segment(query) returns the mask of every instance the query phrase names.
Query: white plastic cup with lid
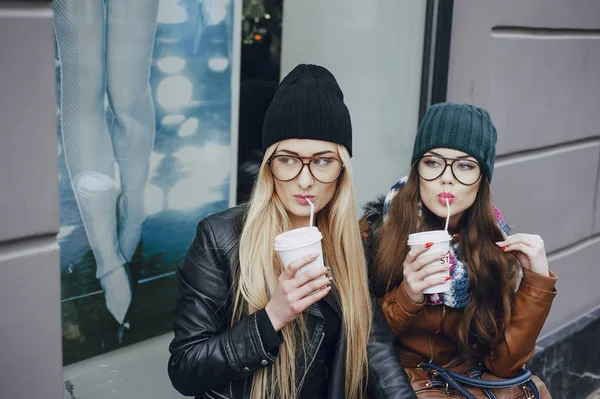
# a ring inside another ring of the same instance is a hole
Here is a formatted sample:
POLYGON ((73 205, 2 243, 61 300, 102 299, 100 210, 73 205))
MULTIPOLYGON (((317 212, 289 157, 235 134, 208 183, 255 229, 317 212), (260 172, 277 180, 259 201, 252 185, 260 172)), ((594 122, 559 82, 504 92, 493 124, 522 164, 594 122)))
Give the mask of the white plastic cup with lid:
POLYGON ((316 254, 320 255, 314 261, 302 267, 298 272, 298 275, 312 268, 320 266, 324 266, 322 247, 321 242, 323 236, 316 226, 299 228, 287 231, 275 237, 274 249, 279 255, 285 268, 292 262, 306 255, 316 254))
MULTIPOLYGON (((452 236, 445 230, 435 230, 431 231, 409 234, 408 244, 412 249, 419 246, 423 246, 428 243, 434 243, 428 250, 421 254, 418 258, 435 253, 447 253, 450 248, 450 243, 452 240, 452 236)), ((424 294, 429 294, 446 292, 450 290, 450 281, 446 281, 445 283, 428 288, 424 292, 424 294)), ((450 265, 450 255, 446 254, 443 258, 425 266, 424 268, 436 266, 450 265)), ((436 279, 446 277, 450 277, 449 269, 448 271, 439 273, 426 277, 425 280, 436 279)))

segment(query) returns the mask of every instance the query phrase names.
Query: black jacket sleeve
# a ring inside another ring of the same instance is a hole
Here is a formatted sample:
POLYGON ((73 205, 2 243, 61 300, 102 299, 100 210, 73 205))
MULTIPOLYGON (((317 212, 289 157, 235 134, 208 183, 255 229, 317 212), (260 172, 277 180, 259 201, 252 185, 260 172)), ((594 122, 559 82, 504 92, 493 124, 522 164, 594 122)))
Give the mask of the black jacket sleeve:
POLYGON ((231 327, 233 297, 234 293, 230 282, 228 258, 224 257, 216 241, 214 232, 209 221, 205 219, 199 223, 196 236, 184 260, 176 270, 180 285, 180 292, 175 309, 173 326, 175 336, 169 348, 171 354, 168 365, 168 373, 174 387, 184 395, 199 395, 209 390, 225 386, 231 382, 248 376, 260 369, 274 363, 279 351, 278 346, 269 352, 265 348, 260 333, 256 313, 249 315, 231 327))
POLYGON ((416 399, 416 395, 411 386, 405 371, 399 360, 398 355, 393 344, 394 338, 384 315, 374 299, 373 300, 373 322, 372 333, 368 345, 369 368, 368 389, 369 399, 376 399, 394 398, 401 399, 416 399))

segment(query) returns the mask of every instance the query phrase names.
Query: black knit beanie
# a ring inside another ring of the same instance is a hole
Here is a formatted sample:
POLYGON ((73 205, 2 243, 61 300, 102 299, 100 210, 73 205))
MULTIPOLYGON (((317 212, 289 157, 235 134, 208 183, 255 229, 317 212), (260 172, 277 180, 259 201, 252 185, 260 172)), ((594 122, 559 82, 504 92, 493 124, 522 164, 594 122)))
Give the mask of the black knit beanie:
POLYGON ((264 120, 262 132, 262 147, 263 151, 276 142, 292 138, 320 140, 341 144, 346 147, 350 155, 352 155, 352 130, 350 114, 343 100, 343 94, 334 76, 325 68, 320 66, 301 64, 296 67, 282 80, 268 109, 264 120))
POLYGON ((464 152, 474 157, 480 164, 489 181, 491 182, 495 162, 497 134, 496 130, 487 111, 469 104, 457 104, 448 102, 435 104, 428 109, 419 127, 415 141, 411 163, 413 164, 428 151, 437 148, 449 148, 464 152))

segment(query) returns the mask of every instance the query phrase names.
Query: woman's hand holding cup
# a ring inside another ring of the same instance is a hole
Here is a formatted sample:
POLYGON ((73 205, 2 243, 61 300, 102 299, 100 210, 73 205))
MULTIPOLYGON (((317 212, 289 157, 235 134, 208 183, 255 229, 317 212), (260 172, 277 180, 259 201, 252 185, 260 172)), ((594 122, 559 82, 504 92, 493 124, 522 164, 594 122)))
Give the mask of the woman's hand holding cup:
POLYGON ((438 285, 443 284, 451 278, 449 277, 432 278, 425 281, 427 277, 440 273, 447 272, 450 268, 450 264, 446 263, 441 265, 426 267, 428 265, 440 261, 444 262, 448 255, 448 251, 420 256, 430 249, 431 245, 423 245, 425 246, 413 247, 407 255, 403 265, 403 279, 404 289, 409 298, 416 303, 420 303, 424 301, 424 291, 428 288, 438 285))
POLYGON ((329 269, 322 266, 314 267, 296 275, 297 271, 304 266, 314 261, 320 255, 317 254, 313 255, 306 255, 290 263, 279 277, 277 287, 265 309, 270 319, 275 331, 279 331, 285 326, 297 318, 304 310, 324 297, 330 292, 332 278, 328 277, 329 269))

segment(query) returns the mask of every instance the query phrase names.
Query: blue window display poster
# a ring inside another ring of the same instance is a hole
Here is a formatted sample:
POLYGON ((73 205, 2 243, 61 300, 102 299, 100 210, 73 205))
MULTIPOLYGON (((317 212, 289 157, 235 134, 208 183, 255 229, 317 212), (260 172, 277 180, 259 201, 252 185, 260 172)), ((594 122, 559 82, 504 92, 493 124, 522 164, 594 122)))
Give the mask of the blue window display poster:
POLYGON ((239 48, 234 10, 241 10, 240 0, 52 0, 55 22, 59 140, 60 232, 64 363, 68 364, 169 331, 178 288, 174 268, 183 258, 194 236, 197 222, 204 217, 233 205, 235 177, 239 48))

